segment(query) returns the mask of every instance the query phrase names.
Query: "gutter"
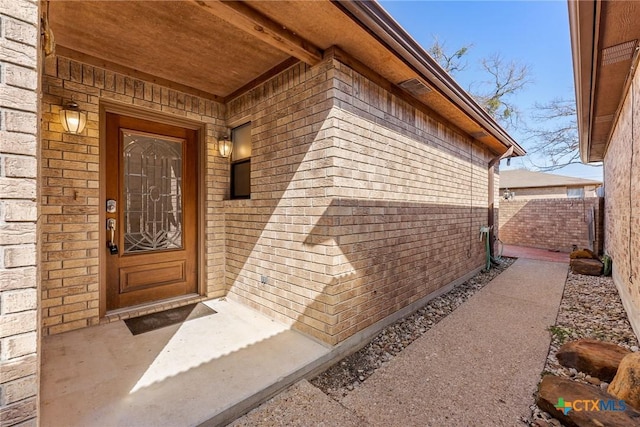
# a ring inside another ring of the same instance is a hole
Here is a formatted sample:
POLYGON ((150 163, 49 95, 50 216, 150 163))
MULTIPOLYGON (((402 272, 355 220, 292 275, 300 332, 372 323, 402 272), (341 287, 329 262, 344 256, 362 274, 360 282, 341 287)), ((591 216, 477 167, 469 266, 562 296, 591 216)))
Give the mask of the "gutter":
POLYGON ((522 155, 526 154, 525 150, 441 67, 375 0, 358 1, 330 0, 344 11, 351 15, 354 20, 358 22, 389 49, 401 58, 431 84, 444 96, 485 129, 508 149, 512 147, 514 155, 522 155))
POLYGON ((594 60, 598 42, 600 6, 599 2, 588 0, 569 0, 568 5, 568 11, 574 75, 574 80, 579 136, 579 149, 581 161, 586 164, 590 162, 591 136, 590 132, 593 115, 593 99, 595 95, 595 80, 596 64, 594 60))

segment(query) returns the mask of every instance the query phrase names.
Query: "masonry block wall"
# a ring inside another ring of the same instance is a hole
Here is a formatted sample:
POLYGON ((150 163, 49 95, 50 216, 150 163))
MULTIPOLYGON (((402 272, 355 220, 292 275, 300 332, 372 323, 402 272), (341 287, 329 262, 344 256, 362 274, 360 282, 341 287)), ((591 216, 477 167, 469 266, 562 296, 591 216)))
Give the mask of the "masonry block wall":
MULTIPOLYGON (((567 198, 567 194, 568 186, 557 186, 555 187, 546 187, 522 188, 508 189, 515 193, 515 199, 518 200, 544 199, 559 198, 567 198)), ((585 197, 587 198, 596 197, 596 186, 590 185, 591 186, 577 187, 568 187, 571 188, 583 188, 585 197)))
POLYGON ((326 61, 313 67, 300 63, 282 72, 263 84, 229 102, 227 106, 228 122, 238 124, 245 121, 252 122, 251 200, 230 200, 225 203, 227 281, 229 296, 314 336, 330 342, 329 328, 332 323, 327 306, 331 302, 324 291, 331 278, 329 269, 336 254, 333 242, 312 240, 312 232, 330 203, 329 192, 333 184, 326 171, 331 162, 332 141, 328 133, 330 125, 332 76, 333 62, 326 61))
POLYGON ((329 292, 339 298, 329 312, 338 319, 330 331, 338 342, 450 283, 482 265, 484 244, 479 240, 479 228, 488 223, 488 173, 489 153, 467 137, 451 128, 434 114, 417 108, 373 76, 366 76, 341 62, 335 61, 334 105, 332 134, 335 153, 330 172, 334 182, 331 205, 325 214, 328 234, 340 250, 331 270, 333 279, 329 292))
POLYGON ((224 105, 61 57, 48 58, 45 64, 42 137, 42 303, 44 332, 50 335, 99 323, 99 233, 104 231, 99 221, 100 101, 106 100, 186 117, 212 124, 207 136, 206 265, 207 296, 226 294, 333 345, 472 271, 483 263, 483 246, 478 237, 479 227, 487 223, 489 153, 448 126, 433 113, 421 110, 339 61, 330 52, 322 63, 312 67, 298 63, 224 105), (251 200, 228 200, 229 164, 215 153, 215 137, 227 127, 251 121, 252 127, 251 200), (57 117, 60 106, 72 99, 90 114, 86 131, 78 136, 63 134, 57 117))
POLYGON ((583 199, 542 199, 501 201, 499 216, 499 239, 506 244, 570 252, 573 245, 583 248, 592 248, 597 253, 601 253, 603 245, 603 200, 599 198, 587 198, 583 199), (590 241, 590 229, 593 222, 592 234, 594 241, 590 241))
POLYGON ((545 199, 558 198, 567 198, 567 187, 554 187, 532 188, 524 188, 508 189, 514 192, 515 196, 514 199, 517 200, 545 199))
POLYGON ((425 113, 418 110, 329 55, 323 63, 311 68, 300 64, 228 104, 229 122, 250 118, 253 124, 252 199, 226 202, 227 276, 230 298, 238 299, 333 345, 481 266, 483 244, 477 239, 480 226, 487 223, 487 153, 425 113))
POLYGON ((221 209, 223 201, 228 192, 228 161, 216 154, 216 141, 219 134, 226 131, 224 119, 224 106, 217 102, 200 98, 148 82, 58 56, 47 57, 44 65, 42 115, 42 158, 40 208, 41 212, 41 252, 43 334, 54 334, 99 323, 99 252, 106 249, 99 245, 99 233, 104 232, 104 225, 99 223, 100 195, 100 137, 99 114, 100 102, 106 100, 203 122, 208 124, 206 139, 206 201, 205 234, 206 262, 205 279, 207 295, 218 296, 224 294, 224 223, 221 209), (59 121, 59 109, 70 100, 76 101, 81 109, 88 112, 87 126, 82 135, 65 134, 59 121))
POLYGON ((613 261, 613 277, 636 335, 640 337, 640 141, 638 137, 640 133, 640 74, 636 69, 607 150, 604 161, 605 213, 605 252, 611 256, 613 261))
POLYGON ((4 426, 37 426, 39 378, 39 334, 37 260, 36 240, 37 209, 36 200, 37 194, 38 124, 39 112, 38 89, 38 67, 39 13, 37 1, 19 0, 1 0, 0 5, 0 424, 4 426))

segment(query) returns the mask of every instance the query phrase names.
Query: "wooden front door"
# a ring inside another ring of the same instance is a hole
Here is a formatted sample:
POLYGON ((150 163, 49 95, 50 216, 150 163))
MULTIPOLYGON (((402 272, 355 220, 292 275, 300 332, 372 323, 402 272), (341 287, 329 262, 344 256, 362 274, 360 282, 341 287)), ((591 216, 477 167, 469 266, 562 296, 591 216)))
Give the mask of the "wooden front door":
POLYGON ((107 311, 189 294, 197 293, 197 193, 197 131, 111 113, 106 114, 106 219, 105 230, 107 234, 106 257, 107 311))

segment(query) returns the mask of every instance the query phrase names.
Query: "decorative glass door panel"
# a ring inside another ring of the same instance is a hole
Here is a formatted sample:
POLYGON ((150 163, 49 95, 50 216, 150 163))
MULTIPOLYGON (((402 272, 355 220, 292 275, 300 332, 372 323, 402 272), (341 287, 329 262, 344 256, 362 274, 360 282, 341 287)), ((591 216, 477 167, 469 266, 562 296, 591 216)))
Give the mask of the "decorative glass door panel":
POLYGON ((197 225, 197 131, 176 126, 108 113, 106 122, 105 153, 106 160, 105 183, 105 256, 105 305, 101 312, 196 293, 197 289, 198 244, 197 225))
POLYGON ((182 164, 183 158, 182 149, 184 141, 170 139, 152 135, 146 135, 123 130, 124 196, 124 254, 145 251, 183 248, 182 237, 182 164))

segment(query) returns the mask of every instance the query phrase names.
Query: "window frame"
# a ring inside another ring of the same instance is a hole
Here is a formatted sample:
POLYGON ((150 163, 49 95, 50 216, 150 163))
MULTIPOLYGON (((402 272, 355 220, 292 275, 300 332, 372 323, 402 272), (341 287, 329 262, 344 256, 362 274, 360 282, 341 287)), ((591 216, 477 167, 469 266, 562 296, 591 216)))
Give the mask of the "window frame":
POLYGON ((585 191, 584 187, 567 187, 566 192, 567 198, 572 199, 584 199, 585 197, 585 191))
POLYGON ((251 167, 250 165, 251 161, 251 156, 231 163, 230 172, 230 198, 235 200, 240 199, 251 199, 251 177, 250 179, 251 167), (236 168, 237 166, 245 163, 249 163, 249 194, 241 194, 239 195, 235 193, 236 173, 236 168))
MULTIPOLYGON (((230 165, 230 199, 236 200, 239 199, 251 199, 251 154, 250 156, 235 160, 231 160, 230 165), (237 176, 237 167, 248 163, 249 167, 249 194, 235 194, 235 187, 237 176)), ((249 121, 232 128, 231 131, 231 137, 233 146, 231 158, 233 159, 233 155, 236 150, 236 142, 234 139, 234 131, 245 126, 251 126, 253 122, 249 121)), ((248 144, 252 145, 251 139, 248 144)))

